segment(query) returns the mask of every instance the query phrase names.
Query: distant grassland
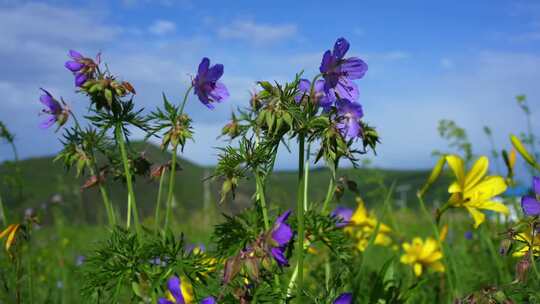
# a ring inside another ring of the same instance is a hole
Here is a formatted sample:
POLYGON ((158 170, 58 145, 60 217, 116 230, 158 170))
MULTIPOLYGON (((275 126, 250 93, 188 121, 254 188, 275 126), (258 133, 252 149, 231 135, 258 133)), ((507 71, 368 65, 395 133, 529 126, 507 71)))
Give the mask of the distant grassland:
MULTIPOLYGON (((23 200, 19 199, 16 192, 4 183, 0 184, 0 190, 3 194, 4 200, 10 213, 22 214, 24 209, 29 207, 38 208, 55 194, 61 194, 64 199, 63 212, 75 215, 74 219, 89 223, 102 222, 105 218, 102 202, 97 189, 93 188, 81 191, 81 186, 88 176, 77 178, 74 170, 66 171, 60 161, 53 163, 53 157, 41 157, 22 160, 19 165, 21 177, 25 184, 22 190, 23 200)), ((394 199, 414 209, 417 205, 415 193, 422 185, 429 174, 428 170, 389 170, 370 168, 345 168, 338 171, 338 177, 345 176, 349 180, 356 182, 360 194, 369 206, 375 206, 383 200, 385 193, 392 183, 395 183, 394 199), (409 189, 402 193, 398 190, 409 189)), ((200 166, 184 159, 179 159, 181 170, 177 175, 174 192, 177 208, 190 213, 208 206, 215 206, 219 200, 220 182, 215 180, 204 180, 213 174, 213 168, 200 166)), ((297 172, 292 171, 276 171, 268 180, 269 185, 268 200, 273 208, 277 206, 282 209, 293 207, 296 194, 297 172)), ((138 177, 135 185, 138 207, 144 217, 151 217, 156 203, 158 180, 138 177)), ((240 183, 234 200, 229 200, 218 206, 219 212, 232 213, 251 205, 251 196, 255 191, 254 181, 248 177, 240 183)), ((324 199, 328 186, 329 171, 325 168, 315 168, 310 175, 309 199, 313 202, 320 202, 324 199)), ((121 215, 125 215, 125 202, 127 195, 125 187, 120 181, 106 181, 113 203, 121 215)), ((144 150, 146 158, 153 163, 165 163, 170 157, 168 152, 164 152, 154 145, 139 142, 134 144, 135 148, 144 150)), ((426 202, 430 203, 435 200, 441 202, 446 199, 446 188, 449 178, 445 176, 431 189, 426 202)), ((0 176, 14 175, 13 167, 5 163, 0 166, 0 176)), ((352 194, 347 191, 340 204, 351 206, 355 205, 352 194)))

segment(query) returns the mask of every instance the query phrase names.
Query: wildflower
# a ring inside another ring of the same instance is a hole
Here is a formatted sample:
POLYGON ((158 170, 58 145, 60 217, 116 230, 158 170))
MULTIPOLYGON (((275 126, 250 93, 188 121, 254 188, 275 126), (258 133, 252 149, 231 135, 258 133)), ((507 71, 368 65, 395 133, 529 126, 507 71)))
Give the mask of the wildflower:
POLYGON ((465 239, 470 240, 472 240, 474 236, 472 231, 466 231, 464 234, 465 239))
POLYGON ((352 100, 356 100, 358 97, 358 89, 354 83, 351 80, 362 78, 366 72, 368 68, 366 63, 357 57, 344 58, 344 57, 350 46, 348 41, 343 38, 339 38, 335 43, 333 51, 328 50, 324 53, 320 67, 320 71, 324 79, 324 89, 326 94, 331 98, 335 97, 335 94, 339 95, 339 98, 346 98, 352 100))
POLYGON ((417 236, 411 243, 404 242, 402 246, 405 251, 400 260, 404 264, 411 265, 416 276, 420 276, 423 272, 424 268, 428 268, 438 272, 443 272, 446 270, 440 260, 443 256, 443 255, 439 247, 438 241, 430 237, 428 237, 425 241, 417 236))
POLYGON ((49 128, 51 126, 55 123, 58 123, 58 127, 60 127, 66 123, 68 119, 69 115, 69 110, 64 102, 61 103, 54 98, 46 89, 40 89, 45 93, 40 96, 40 102, 47 108, 42 110, 42 113, 48 114, 49 116, 46 120, 41 123, 40 126, 43 129, 49 128))
POLYGON ((75 85, 78 87, 82 87, 87 80, 92 76, 99 63, 99 53, 96 58, 97 64, 91 58, 87 58, 82 55, 78 52, 70 49, 69 54, 72 60, 70 60, 65 63, 65 67, 73 73, 75 77, 75 85))
POLYGON ((86 257, 82 255, 78 255, 76 258, 75 265, 77 266, 81 266, 84 262, 86 258, 84 258, 86 257))
POLYGON ((210 67, 210 59, 204 57, 198 67, 198 72, 195 78, 193 79, 192 84, 194 88, 194 92, 202 103, 212 110, 214 107, 212 103, 216 102, 218 103, 224 101, 229 97, 229 93, 225 85, 218 81, 223 74, 224 68, 222 64, 216 64, 210 67))
POLYGON ((292 238, 293 232, 290 226, 286 222, 291 213, 291 210, 288 210, 277 218, 275 222, 274 227, 271 234, 271 238, 276 246, 272 247, 270 250, 273 257, 280 266, 289 266, 287 258, 285 256, 285 250, 287 245, 292 238))
POLYGON ((343 293, 334 300, 333 304, 351 304, 353 299, 353 297, 352 293, 343 293))
POLYGON ((0 233, 0 239, 6 236, 5 246, 5 250, 8 251, 14 242, 15 240, 16 235, 20 228, 20 224, 10 224, 6 229, 1 232, 0 233))
POLYGON ((480 157, 474 164, 469 172, 465 174, 465 168, 463 159, 456 155, 448 155, 446 159, 457 180, 449 186, 448 192, 452 194, 448 202, 451 207, 461 207, 466 208, 473 218, 475 228, 485 221, 485 214, 479 211, 480 209, 493 211, 505 214, 509 214, 509 210, 504 204, 491 200, 496 196, 504 192, 507 187, 502 177, 498 176, 485 176, 488 170, 489 162, 488 158, 484 156, 480 157))
POLYGON ((351 218, 353 214, 353 210, 349 208, 343 207, 338 207, 332 211, 331 216, 337 220, 336 227, 341 228, 347 226, 350 222, 351 218))
POLYGON ((338 117, 336 126, 344 138, 349 139, 362 136, 362 129, 360 124, 360 120, 363 116, 363 112, 362 107, 359 103, 351 101, 347 99, 339 99, 336 103, 338 117))
POLYGON ((535 176, 534 178, 533 176, 533 189, 535 196, 524 196, 522 199, 521 203, 522 209, 525 215, 530 216, 536 216, 540 215, 540 200, 539 202, 540 194, 540 178, 535 176))
POLYGON ((521 257, 527 254, 531 251, 536 256, 540 256, 540 234, 536 233, 533 238, 530 232, 520 233, 514 236, 514 238, 518 244, 521 243, 521 246, 514 251, 512 255, 515 257, 521 257))
POLYGON ((215 298, 211 296, 210 296, 206 298, 204 298, 201 302, 201 304, 217 304, 217 302, 215 298))
POLYGON ((158 304, 188 304, 193 303, 194 299, 192 286, 186 278, 182 278, 182 281, 178 276, 173 276, 168 279, 167 285, 167 298, 161 298, 158 300, 158 304))
MULTIPOLYGON (((348 224, 344 231, 350 234, 358 241, 357 246, 358 250, 363 251, 366 249, 372 234, 374 233, 379 222, 374 214, 369 214, 363 203, 360 199, 358 202, 358 206, 354 213, 350 219, 349 226, 348 224)), ((390 227, 380 222, 378 232, 374 240, 374 244, 384 246, 389 246, 392 241, 389 235, 388 235, 391 231, 390 227)))
MULTIPOLYGON (((335 99, 333 100, 326 95, 324 91, 324 80, 317 80, 313 87, 313 96, 311 96, 313 103, 318 105, 322 107, 326 112, 330 107, 335 99)), ((301 102, 304 97, 309 96, 311 89, 311 82, 306 79, 302 79, 299 81, 298 88, 299 94, 294 98, 298 103, 301 102)))

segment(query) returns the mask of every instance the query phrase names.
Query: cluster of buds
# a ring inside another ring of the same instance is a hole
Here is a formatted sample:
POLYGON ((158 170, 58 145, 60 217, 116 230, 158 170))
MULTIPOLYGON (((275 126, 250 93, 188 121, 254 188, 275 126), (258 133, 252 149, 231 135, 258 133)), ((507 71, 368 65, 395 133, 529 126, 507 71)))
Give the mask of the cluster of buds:
POLYGON ((192 120, 189 116, 185 114, 181 114, 174 120, 173 124, 168 131, 164 134, 161 145, 161 149, 166 149, 170 145, 174 147, 180 145, 183 149, 188 139, 191 139, 193 135, 191 125, 192 120))
POLYGON ((102 108, 110 110, 114 107, 114 103, 117 98, 126 96, 129 94, 136 94, 136 92, 132 85, 129 82, 125 81, 120 82, 111 77, 106 77, 102 79, 91 79, 87 81, 81 86, 82 90, 86 92, 91 98, 94 103, 95 103, 98 110, 102 108))

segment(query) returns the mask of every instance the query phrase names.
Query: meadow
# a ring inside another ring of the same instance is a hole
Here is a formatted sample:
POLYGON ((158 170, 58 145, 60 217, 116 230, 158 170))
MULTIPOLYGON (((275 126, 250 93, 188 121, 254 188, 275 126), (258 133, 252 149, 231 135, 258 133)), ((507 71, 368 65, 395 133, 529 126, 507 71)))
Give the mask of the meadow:
MULTIPOLYGON (((229 98, 228 87, 220 81, 225 68, 203 57, 184 96, 172 97, 163 92, 161 108, 143 110, 135 86, 110 71, 100 55, 89 57, 71 49, 64 68, 74 76, 75 91, 88 99, 87 113, 75 113, 65 100, 44 88, 38 98, 44 107, 41 127, 57 134, 64 148, 55 156, 19 160, 16 144, 16 133, 0 121, 0 140, 13 148, 13 158, 0 165, 0 239, 5 243, 0 254, 0 303, 335 303, 540 303, 540 221, 540 186, 539 141, 530 127, 532 114, 525 96, 515 98, 529 126, 527 133, 508 135, 507 150, 493 146, 490 156, 476 155, 465 130, 449 120, 441 120, 437 130, 448 143, 448 151, 434 151, 433 170, 384 170, 371 166, 368 159, 376 156, 377 146, 384 144, 373 121, 364 115, 356 84, 369 75, 367 62, 352 55, 354 49, 345 38, 338 38, 333 47, 321 52, 319 75, 292 74, 289 82, 258 81, 258 90, 232 116, 221 135, 229 140, 229 145, 219 148, 217 166, 203 167, 182 158, 183 147, 193 144, 193 120, 183 111, 187 102, 199 103, 210 111, 229 98), (283 147, 298 154, 298 170, 275 170, 277 151, 283 147), (143 140, 132 138, 135 128, 147 135, 143 140), (515 172, 522 169, 515 162, 525 162, 527 172, 515 172), (519 187, 516 175, 528 177, 519 187)), ((487 127, 483 128, 488 140, 493 132, 487 127)))

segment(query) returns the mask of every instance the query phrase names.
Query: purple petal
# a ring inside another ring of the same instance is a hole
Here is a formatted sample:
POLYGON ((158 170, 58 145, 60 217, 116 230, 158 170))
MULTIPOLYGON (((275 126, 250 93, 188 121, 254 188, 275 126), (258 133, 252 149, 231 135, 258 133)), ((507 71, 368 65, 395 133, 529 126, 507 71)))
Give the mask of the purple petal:
POLYGON ((88 78, 85 73, 80 73, 75 76, 75 84, 77 87, 81 87, 87 80, 88 78))
POLYGON ((41 122, 39 126, 42 129, 46 129, 52 126, 56 121, 56 117, 54 115, 50 115, 47 119, 41 122))
POLYGON ((536 195, 540 195, 540 177, 538 177, 534 176, 533 179, 533 189, 536 194, 536 195))
POLYGON ((278 223, 284 223, 289 217, 292 212, 292 210, 288 209, 290 210, 288 210, 282 214, 277 218, 275 223, 277 224, 278 223))
POLYGON ((229 94, 228 90, 225 85, 219 82, 216 82, 215 85, 214 89, 207 94, 211 97, 212 101, 219 102, 221 102, 229 98, 229 94))
POLYGON ((345 124, 345 128, 341 128, 344 130, 344 134, 343 134, 345 138, 353 138, 357 137, 361 134, 360 130, 360 126, 357 120, 355 119, 349 119, 345 124))
POLYGON ((208 297, 203 299, 200 304, 217 304, 217 302, 214 297, 210 296, 208 297))
POLYGON ((335 43, 333 51, 333 54, 336 58, 341 59, 342 59, 348 50, 350 46, 348 41, 344 38, 339 38, 335 43))
POLYGON ((210 64, 210 60, 206 57, 204 57, 199 65, 198 70, 198 75, 202 76, 206 77, 205 76, 208 71, 209 66, 210 64))
POLYGON ((180 285, 181 283, 180 279, 176 276, 172 276, 168 281, 167 283, 167 287, 170 292, 173 296, 178 304, 185 304, 184 300, 180 285))
POLYGON ((320 67, 320 72, 324 74, 325 73, 327 73, 330 69, 332 65, 333 59, 333 57, 329 49, 323 55, 322 61, 320 67))
POLYGON ((299 83, 298 84, 298 90, 303 93, 307 93, 310 91, 311 87, 311 82, 307 79, 300 79, 299 83))
POLYGON ((74 59, 77 60, 85 58, 78 52, 74 50, 70 50, 69 52, 69 56, 74 59))
POLYGON ((336 299, 333 303, 334 304, 351 304, 353 299, 353 297, 352 293, 343 293, 337 298, 336 299))
POLYGON ((293 232, 291 228, 288 224, 284 223, 282 223, 277 225, 274 229, 272 233, 272 238, 278 245, 279 246, 284 246, 289 243, 292 238, 293 234, 293 232))
POLYGON ((350 101, 354 101, 358 100, 359 95, 359 91, 357 85, 353 82, 348 80, 348 79, 341 77, 335 89, 340 97, 341 98, 349 99, 350 101))
POLYGON ((525 196, 524 198, 523 196, 521 203, 522 209, 525 215, 530 216, 535 216, 540 215, 540 202, 535 198, 527 196, 525 196))
POLYGON ((345 226, 349 223, 351 218, 353 214, 353 210, 349 208, 343 207, 338 207, 332 211, 331 216, 334 217, 338 220, 338 223, 336 223, 336 227, 340 228, 345 226))
POLYGON ((359 79, 363 77, 367 71, 368 67, 366 63, 360 59, 355 57, 353 57, 346 59, 340 66, 341 72, 343 75, 349 79, 359 79))
POLYGON ((158 299, 158 300, 157 304, 176 304, 172 302, 167 299, 163 298, 162 298, 158 299))
POLYGON ((64 66, 72 72, 77 72, 81 70, 84 66, 85 65, 81 63, 76 61, 67 61, 64 66))
POLYGON ((224 71, 224 66, 221 64, 215 64, 215 65, 211 67, 206 75, 205 79, 208 81, 214 82, 218 80, 223 75, 224 71))
POLYGON ((274 258, 278 264, 278 265, 283 266, 289 266, 288 260, 287 259, 284 254, 284 249, 279 247, 276 247, 271 249, 271 253, 274 258))

